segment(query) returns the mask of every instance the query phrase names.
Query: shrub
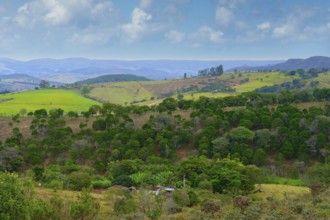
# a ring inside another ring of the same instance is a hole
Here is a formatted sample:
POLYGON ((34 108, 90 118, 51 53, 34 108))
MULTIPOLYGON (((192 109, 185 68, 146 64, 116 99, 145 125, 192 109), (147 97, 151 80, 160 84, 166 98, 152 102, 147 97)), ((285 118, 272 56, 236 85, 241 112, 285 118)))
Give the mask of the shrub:
POLYGON ((135 202, 132 198, 120 198, 120 197, 116 199, 114 205, 114 210, 117 215, 127 214, 135 212, 137 210, 137 206, 135 202))
POLYGON ((198 188, 206 190, 213 191, 213 187, 211 182, 207 180, 204 180, 200 182, 198 186, 198 188))
POLYGON ((133 179, 126 175, 121 175, 117 177, 113 180, 112 185, 119 185, 128 187, 136 185, 133 179))
POLYGON ((233 203, 234 207, 239 208, 242 210, 243 210, 250 205, 252 201, 249 197, 243 196, 238 196, 233 199, 233 203))
POLYGON ((112 184, 113 183, 109 180, 94 180, 96 181, 92 181, 91 184, 94 189, 102 189, 110 187, 112 184))
POLYGON ((209 199, 205 201, 204 201, 201 206, 201 211, 207 214, 209 214, 213 216, 217 213, 219 213, 221 210, 221 206, 220 202, 216 200, 209 199))
POLYGON ((62 190, 63 188, 63 182, 62 182, 58 180, 53 180, 48 184, 47 185, 48 187, 54 190, 55 193, 57 190, 62 190))
POLYGON ((100 204, 90 195, 91 189, 85 190, 87 189, 83 189, 83 190, 76 201, 72 202, 70 208, 70 216, 74 219, 94 219, 95 217, 98 213, 100 208, 100 204))
POLYGON ((84 188, 88 188, 91 184, 91 178, 89 174, 81 172, 73 172, 67 176, 67 187, 70 189, 76 190, 80 190, 84 188))
POLYGON ((181 206, 188 206, 190 205, 190 201, 189 196, 186 190, 178 189, 176 190, 174 190, 172 194, 173 199, 175 203, 181 206))

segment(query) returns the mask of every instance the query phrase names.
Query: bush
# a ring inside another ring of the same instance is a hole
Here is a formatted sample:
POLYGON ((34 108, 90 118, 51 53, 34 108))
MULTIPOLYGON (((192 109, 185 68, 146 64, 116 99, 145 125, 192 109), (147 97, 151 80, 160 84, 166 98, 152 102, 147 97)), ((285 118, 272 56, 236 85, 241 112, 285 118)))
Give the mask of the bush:
POLYGON ((190 201, 189 196, 186 190, 178 189, 176 190, 174 190, 172 194, 172 197, 175 203, 181 206, 188 206, 190 205, 190 201))
POLYGON ((209 214, 213 216, 217 213, 219 213, 221 210, 221 206, 220 202, 215 200, 209 199, 205 201, 204 201, 202 205, 201 206, 201 211, 207 214, 209 214))
POLYGON ((113 180, 112 185, 119 185, 129 187, 134 186, 136 185, 133 179, 126 175, 123 175, 119 176, 113 180))
POLYGON ((94 180, 96 181, 92 181, 91 184, 94 189, 102 189, 109 188, 112 184, 113 183, 109 180, 94 180))
POLYGON ((211 182, 207 180, 204 180, 199 183, 198 188, 210 191, 213 191, 213 187, 211 182))
POLYGON ((114 206, 114 210, 117 215, 120 215, 132 213, 136 211, 137 210, 137 206, 134 200, 135 199, 127 198, 117 198, 115 201, 114 206))
POLYGON ((74 190, 81 190, 84 188, 88 188, 91 184, 91 178, 89 174, 81 172, 73 172, 67 176, 67 188, 74 190))
POLYGON ((55 193, 57 190, 62 190, 63 188, 63 182, 56 180, 52 180, 48 185, 47 183, 47 187, 48 187, 54 190, 55 193))
POLYGON ((13 174, 5 173, 0 173, 0 219, 9 219, 7 220, 16 219, 26 219, 29 215, 29 199, 26 194, 26 190, 24 187, 22 182, 17 175, 13 174))
POLYGON ((98 213, 100 208, 100 204, 90 195, 91 189, 88 190, 84 189, 83 190, 76 201, 72 202, 70 208, 70 216, 74 219, 94 219, 95 217, 98 213))
POLYGON ((176 203, 172 200, 169 200, 167 203, 167 210, 168 214, 173 214, 182 212, 182 208, 176 203))
POLYGON ((249 197, 243 196, 238 196, 233 199, 233 203, 234 207, 239 208, 242 210, 243 210, 250 205, 252 201, 249 197))
POLYGON ((191 207, 197 205, 199 203, 199 199, 198 196, 194 191, 190 190, 191 191, 188 191, 189 200, 190 202, 189 207, 191 207))

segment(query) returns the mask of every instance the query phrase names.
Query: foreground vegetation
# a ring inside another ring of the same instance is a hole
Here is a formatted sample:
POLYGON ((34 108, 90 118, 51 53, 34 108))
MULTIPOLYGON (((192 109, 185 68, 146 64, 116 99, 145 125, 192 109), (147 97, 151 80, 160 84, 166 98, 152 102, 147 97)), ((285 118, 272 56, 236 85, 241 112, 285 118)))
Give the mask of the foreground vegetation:
POLYGON ((115 219, 137 219, 141 220, 146 219, 158 219, 162 220, 169 219, 254 219, 328 219, 329 214, 330 190, 313 195, 307 187, 296 187, 280 185, 261 184, 263 192, 251 194, 247 196, 239 196, 233 197, 227 194, 214 194, 208 189, 195 189, 187 188, 179 189, 170 196, 162 193, 157 195, 146 189, 141 189, 135 192, 131 192, 127 189, 116 186, 112 187, 100 194, 96 191, 84 190, 81 192, 47 189, 33 186, 27 179, 19 179, 16 175, 0 173, 0 180, 5 183, 9 183, 0 185, 0 194, 1 198, 11 198, 10 202, 1 203, 0 208, 0 215, 1 219, 115 219))
POLYGON ((190 100, 169 98, 165 99, 157 106, 124 106, 107 103, 101 105, 94 105, 79 115, 75 111, 66 112, 61 109, 44 110, 40 109, 30 113, 29 138, 25 138, 21 131, 21 115, 13 116, 9 125, 13 134, 0 143, 0 196, 1 200, 0 211, 1 219, 71 219, 328 219, 330 215, 329 203, 330 165, 330 89, 314 89, 316 90, 293 93, 286 91, 276 94, 245 93, 240 95, 214 99, 202 97, 197 100, 190 100), (312 102, 326 104, 299 108, 291 103, 312 102), (79 129, 74 130, 67 123, 68 119, 80 120, 79 129), (63 190, 81 191, 76 198, 77 193, 69 192, 65 198, 63 190), (36 189, 32 185, 39 185, 36 189))

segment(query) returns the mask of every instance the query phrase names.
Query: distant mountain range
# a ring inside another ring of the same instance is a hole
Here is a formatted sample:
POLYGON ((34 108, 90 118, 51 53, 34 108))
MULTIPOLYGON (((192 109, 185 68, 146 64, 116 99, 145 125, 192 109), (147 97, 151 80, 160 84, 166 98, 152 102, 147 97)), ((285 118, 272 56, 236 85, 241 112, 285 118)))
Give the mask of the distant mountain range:
MULTIPOLYGON (((41 79, 40 79, 23 74, 10 74, 6 75, 0 75, 0 93, 7 91, 5 92, 32 90, 39 86, 41 79)), ((49 81, 51 85, 57 85, 55 86, 63 85, 63 83, 53 82, 54 81, 49 81)))
POLYGON ((246 65, 229 69, 228 71, 235 71, 233 70, 242 71, 260 71, 258 70, 267 71, 276 70, 285 71, 301 69, 308 70, 312 68, 319 69, 330 69, 330 57, 320 56, 315 56, 305 59, 290 59, 285 62, 272 65, 254 66, 250 66, 246 65))
POLYGON ((71 83, 98 76, 113 74, 129 74, 147 77, 147 78, 156 80, 182 78, 185 72, 188 76, 192 75, 196 75, 199 70, 216 66, 223 64, 225 70, 238 66, 247 65, 251 66, 270 65, 279 63, 284 61, 278 60, 255 61, 243 60, 217 60, 213 61, 193 60, 138 60, 134 61, 116 60, 94 60, 82 58, 54 59, 40 59, 28 61, 21 61, 4 58, 0 59, 0 75, 13 74, 26 74, 41 79, 49 80, 66 83, 71 83))
POLYGON ((137 60, 133 61, 119 60, 95 60, 83 58, 51 59, 38 59, 27 61, 22 61, 5 58, 0 58, 0 91, 6 90, 13 91, 27 90, 32 89, 39 84, 42 79, 52 82, 66 83, 72 83, 104 75, 126 74, 144 77, 154 80, 173 79, 182 78, 185 73, 189 76, 196 76, 199 70, 217 66, 222 64, 226 72, 236 70, 240 71, 277 70, 290 70, 315 68, 319 69, 326 68, 330 68, 330 57, 315 56, 307 59, 272 60, 215 60, 211 61, 197 60, 137 60))

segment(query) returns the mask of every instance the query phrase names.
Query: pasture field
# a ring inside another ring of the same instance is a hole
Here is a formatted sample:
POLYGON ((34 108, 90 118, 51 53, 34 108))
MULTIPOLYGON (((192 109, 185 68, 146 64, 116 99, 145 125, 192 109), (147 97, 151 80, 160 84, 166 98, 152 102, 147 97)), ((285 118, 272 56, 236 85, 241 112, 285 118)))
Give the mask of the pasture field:
POLYGON ((4 94, 0 95, 0 111, 0 115, 7 116, 13 115, 18 113, 22 109, 26 109, 27 112, 32 111, 43 108, 49 110, 56 108, 61 108, 66 112, 70 111, 74 111, 79 112, 88 110, 91 105, 97 105, 101 103, 89 99, 82 96, 77 91, 58 89, 43 89, 41 90, 36 90, 18 93, 14 93, 4 94))
MULTIPOLYGON (((89 92, 88 96, 96 100, 99 100, 103 102, 110 102, 116 104, 129 104, 134 101, 149 100, 154 95, 147 90, 142 86, 141 82, 120 82, 118 83, 117 83, 100 84, 99 87, 92 88, 90 94, 89 92)), ((97 86, 99 84, 94 84, 97 86)))
MULTIPOLYGON (((232 72, 230 73, 226 73, 221 76, 213 77, 200 77, 183 79, 152 81, 129 82, 107 83, 91 84, 91 92, 88 96, 96 100, 103 102, 109 102, 117 104, 129 104, 137 100, 138 104, 153 105, 158 97, 163 95, 173 93, 172 97, 175 98, 178 92, 184 95, 184 99, 197 99, 202 96, 218 98, 216 97, 223 97, 240 94, 240 93, 253 91, 258 88, 266 86, 273 86, 273 85, 291 81, 300 76, 289 76, 280 72, 263 72, 237 73, 232 72), (219 83, 236 88, 236 93, 225 93, 221 92, 217 93, 209 92, 200 92, 188 89, 192 86, 199 88, 209 85, 214 85, 219 83), (149 100, 152 96, 156 100, 149 100), (141 100, 146 100, 142 102, 141 100)), ((329 78, 325 73, 314 80, 324 80, 329 78)), ((325 84, 330 85, 326 80, 325 84)), ((322 86, 325 83, 321 83, 322 86)), ((161 98, 157 100, 163 100, 161 98)))

